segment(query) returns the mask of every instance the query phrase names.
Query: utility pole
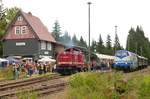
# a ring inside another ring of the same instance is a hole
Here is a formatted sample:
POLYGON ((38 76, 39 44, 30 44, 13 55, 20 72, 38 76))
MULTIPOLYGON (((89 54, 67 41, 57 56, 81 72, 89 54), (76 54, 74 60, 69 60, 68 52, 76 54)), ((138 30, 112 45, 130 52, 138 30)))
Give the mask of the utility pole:
MULTIPOLYGON (((115 38, 117 36, 117 25, 115 26, 115 38)), ((115 44, 115 46, 114 46, 114 54, 116 50, 117 45, 115 44)), ((115 42, 115 43, 117 43, 115 42)))
POLYGON ((89 63, 88 68, 89 72, 91 70, 90 67, 91 69, 90 65, 91 61, 90 63, 91 59, 90 61, 91 54, 90 47, 90 8, 91 2, 86 3, 88 4, 88 26, 89 38, 89 50, 88 48, 89 52, 89 63))

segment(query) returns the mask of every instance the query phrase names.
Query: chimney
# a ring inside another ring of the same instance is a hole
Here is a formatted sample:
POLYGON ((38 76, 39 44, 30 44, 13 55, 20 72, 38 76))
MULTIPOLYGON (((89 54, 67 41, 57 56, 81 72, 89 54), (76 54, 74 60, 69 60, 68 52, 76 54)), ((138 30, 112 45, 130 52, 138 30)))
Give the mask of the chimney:
POLYGON ((30 15, 32 15, 32 13, 30 12, 27 13, 30 15))

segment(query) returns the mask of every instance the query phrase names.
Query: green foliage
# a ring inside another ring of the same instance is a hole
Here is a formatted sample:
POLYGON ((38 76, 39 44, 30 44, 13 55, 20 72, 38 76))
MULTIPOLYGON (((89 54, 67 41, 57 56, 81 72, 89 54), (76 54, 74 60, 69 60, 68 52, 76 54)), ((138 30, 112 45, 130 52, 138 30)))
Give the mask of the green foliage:
POLYGON ((106 45, 105 52, 104 54, 113 55, 112 43, 111 36, 109 35, 107 35, 106 45))
POLYGON ((116 74, 112 74, 111 73, 107 75, 106 75, 102 73, 88 73, 85 75, 81 74, 77 74, 71 78, 70 83, 70 90, 68 91, 68 95, 69 94, 67 98, 70 99, 108 99, 112 97, 113 99, 113 97, 117 97, 119 95, 117 95, 118 93, 112 91, 114 90, 113 87, 114 78, 117 79, 121 78, 122 77, 117 74, 116 73, 117 76, 113 78, 114 77, 112 76, 116 74))
POLYGON ((85 42, 83 38, 81 35, 79 42, 78 41, 78 46, 80 46, 86 48, 87 48, 86 40, 85 42))
POLYGON ((116 34, 115 33, 115 37, 114 46, 114 50, 121 50, 121 48, 118 35, 116 34))
POLYGON ((71 38, 67 31, 66 31, 63 36, 62 35, 59 39, 59 41, 62 41, 60 42, 67 46, 69 45, 73 45, 70 43, 72 43, 71 38))
POLYGON ((93 40, 92 39, 91 50, 92 52, 96 52, 96 50, 97 42, 93 40))
POLYGON ((127 79, 127 75, 128 77, 129 75, 118 73, 79 73, 81 74, 77 74, 72 77, 69 82, 69 89, 67 94, 66 99, 149 99, 150 97, 150 76, 148 75, 133 75, 133 77, 129 79, 127 79))
MULTIPOLYGON (((9 9, 7 8, 5 13, 3 17, 1 18, 0 23, 0 38, 1 40, 4 35, 5 35, 6 31, 7 28, 10 23, 14 18, 15 17, 17 12, 18 12, 19 9, 16 7, 14 7, 9 9)), ((2 41, 0 41, 0 56, 2 56, 2 41)))
POLYGON ((135 31, 132 27, 129 31, 129 34, 128 35, 126 49, 130 51, 138 54, 139 55, 144 56, 150 59, 150 50, 149 52, 150 48, 150 43, 148 39, 148 38, 145 37, 144 32, 142 28, 142 27, 137 26, 137 27, 135 31))
POLYGON ((72 41, 73 45, 77 46, 79 41, 76 36, 75 33, 73 37, 72 36, 72 41))
POLYGON ((52 34, 56 41, 60 41, 61 29, 59 28, 61 28, 58 21, 56 20, 54 24, 54 25, 53 29, 52 34))
POLYGON ((104 54, 105 52, 105 47, 103 43, 103 41, 101 35, 99 35, 99 41, 97 42, 96 51, 101 54, 104 54))

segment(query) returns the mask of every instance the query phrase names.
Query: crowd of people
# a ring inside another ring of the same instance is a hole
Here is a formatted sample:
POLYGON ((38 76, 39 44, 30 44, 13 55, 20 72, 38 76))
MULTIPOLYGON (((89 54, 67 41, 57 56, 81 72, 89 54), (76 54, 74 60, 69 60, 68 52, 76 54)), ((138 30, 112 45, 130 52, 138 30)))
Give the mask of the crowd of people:
POLYGON ((21 72, 25 72, 27 77, 30 77, 34 74, 41 74, 39 75, 43 74, 46 74, 48 72, 52 72, 53 70, 53 66, 54 64, 47 62, 44 63, 42 62, 26 61, 23 61, 19 63, 12 63, 13 71, 13 79, 18 79, 21 72))

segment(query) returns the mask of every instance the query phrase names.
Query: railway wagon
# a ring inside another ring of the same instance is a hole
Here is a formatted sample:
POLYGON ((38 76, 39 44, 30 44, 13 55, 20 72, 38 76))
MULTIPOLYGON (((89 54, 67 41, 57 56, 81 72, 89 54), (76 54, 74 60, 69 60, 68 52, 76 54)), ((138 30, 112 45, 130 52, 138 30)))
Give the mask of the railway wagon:
POLYGON ((82 71, 87 69, 87 65, 85 65, 85 56, 84 54, 80 49, 76 48, 68 48, 63 52, 62 52, 57 55, 57 59, 55 60, 57 60, 56 71, 62 74, 71 74, 77 72, 82 71))
POLYGON ((134 70, 139 68, 143 68, 147 66, 148 64, 148 59, 142 56, 140 56, 136 54, 126 50, 117 50, 115 54, 115 58, 113 67, 117 69, 128 70, 134 70))

